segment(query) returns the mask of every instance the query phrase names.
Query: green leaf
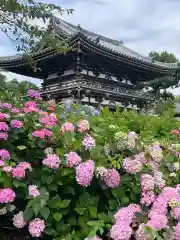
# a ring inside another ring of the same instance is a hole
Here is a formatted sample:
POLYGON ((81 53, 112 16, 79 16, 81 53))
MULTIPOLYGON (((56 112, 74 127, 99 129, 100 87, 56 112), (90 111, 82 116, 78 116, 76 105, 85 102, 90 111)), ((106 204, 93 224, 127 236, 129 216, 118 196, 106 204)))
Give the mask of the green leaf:
POLYGON ((27 185, 25 182, 16 180, 13 180, 13 185, 17 188, 22 187, 26 187, 27 185))
POLYGON ((129 198, 128 197, 124 197, 121 199, 121 203, 124 205, 128 204, 129 202, 129 198))
POLYGON ((42 217, 46 220, 47 220, 50 214, 50 209, 46 207, 42 207, 44 208, 40 209, 40 213, 42 217))
POLYGON ((53 214, 53 218, 58 222, 62 219, 62 214, 57 212, 53 214))
POLYGON ((70 200, 66 199, 64 201, 63 199, 60 203, 59 201, 58 207, 59 205, 59 208, 65 208, 70 204, 70 200))
POLYGON ((39 214, 41 208, 41 204, 39 203, 35 203, 33 206, 33 211, 36 216, 39 214))
POLYGON ((27 207, 29 208, 33 206, 34 202, 34 198, 33 200, 29 200, 28 203, 27 207))
POLYGON ((46 228, 45 231, 46 234, 50 236, 54 236, 58 233, 57 232, 55 229, 51 228, 46 228))
POLYGON ((90 213, 91 217, 96 218, 97 216, 97 208, 95 207, 88 207, 88 209, 90 213))
POLYGON ((62 177, 63 176, 72 175, 74 171, 72 170, 74 169, 67 168, 63 168, 61 172, 62 177))
POLYGON ((49 186, 48 184, 48 189, 51 191, 55 191, 56 192, 58 188, 58 185, 56 184, 50 184, 49 186))
POLYGON ((86 210, 86 208, 76 208, 74 209, 79 215, 83 215, 86 210))
POLYGON ((18 146, 16 147, 20 150, 24 150, 28 147, 24 146, 18 146))
POLYGON ((23 214, 24 215, 24 219, 27 221, 29 221, 33 216, 33 212, 32 208, 26 208, 23 214))
POLYGON ((100 226, 101 226, 102 222, 101 224, 101 221, 97 221, 99 220, 95 221, 88 221, 87 224, 89 226, 97 226, 95 227, 100 226))

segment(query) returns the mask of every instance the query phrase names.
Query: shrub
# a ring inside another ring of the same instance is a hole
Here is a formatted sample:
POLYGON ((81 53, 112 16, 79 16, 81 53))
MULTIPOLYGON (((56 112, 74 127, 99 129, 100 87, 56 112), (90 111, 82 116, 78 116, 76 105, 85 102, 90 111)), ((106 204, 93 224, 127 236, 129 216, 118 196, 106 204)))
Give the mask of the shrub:
POLYGON ((18 229, 26 229, 32 237, 43 237, 56 240, 66 239, 101 238, 107 237, 115 240, 169 238, 175 234, 178 240, 180 232, 179 227, 180 213, 179 202, 180 197, 179 186, 179 144, 171 145, 178 142, 179 130, 170 131, 180 124, 175 120, 167 121, 166 117, 157 117, 141 116, 133 112, 123 113, 117 112, 113 113, 104 108, 98 116, 84 112, 80 106, 69 106, 68 110, 52 101, 45 102, 41 100, 39 93, 31 89, 28 93, 28 99, 19 100, 16 106, 9 103, 1 103, 0 122, 0 182, 1 186, 0 195, 0 213, 4 228, 6 223, 18 229))

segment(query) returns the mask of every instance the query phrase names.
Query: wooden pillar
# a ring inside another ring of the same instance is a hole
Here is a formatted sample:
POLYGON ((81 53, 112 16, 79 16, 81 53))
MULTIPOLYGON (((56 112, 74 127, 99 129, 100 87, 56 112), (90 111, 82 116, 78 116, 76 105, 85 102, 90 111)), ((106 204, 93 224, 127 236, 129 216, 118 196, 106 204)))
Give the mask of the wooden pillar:
POLYGON ((81 94, 81 89, 82 88, 78 87, 77 92, 77 96, 76 103, 79 104, 80 104, 81 94))

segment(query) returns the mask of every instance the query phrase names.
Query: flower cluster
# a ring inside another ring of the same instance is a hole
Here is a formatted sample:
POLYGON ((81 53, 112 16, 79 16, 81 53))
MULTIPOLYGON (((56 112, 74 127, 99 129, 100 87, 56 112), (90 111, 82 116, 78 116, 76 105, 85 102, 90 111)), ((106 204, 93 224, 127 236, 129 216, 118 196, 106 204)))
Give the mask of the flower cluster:
POLYGON ((53 136, 53 132, 47 129, 39 129, 41 130, 37 130, 32 133, 32 136, 37 137, 43 139, 47 137, 52 137, 53 136))
POLYGON ((40 118, 40 122, 44 124, 46 128, 56 126, 57 122, 57 120, 56 115, 52 113, 53 114, 51 114, 48 116, 47 116, 40 118))
POLYGON ((136 140, 138 137, 136 133, 134 132, 129 132, 127 139, 127 144, 128 148, 132 148, 130 149, 135 148, 136 144, 136 140))
POLYGON ((78 155, 76 152, 68 152, 70 153, 66 154, 66 160, 67 166, 71 168, 79 165, 81 161, 81 157, 79 156, 78 155))
POLYGON ((90 160, 87 161, 82 163, 80 163, 76 168, 76 180, 79 185, 87 187, 88 186, 89 186, 92 180, 94 173, 94 161, 90 160))
POLYGON ((128 207, 122 208, 115 214, 115 223, 112 227, 110 231, 110 237, 115 240, 129 240, 131 237, 133 233, 132 227, 130 226, 132 222, 135 217, 135 213, 140 213, 141 211, 140 206, 135 204, 130 204, 128 207))
POLYGON ((81 120, 78 124, 78 132, 83 133, 89 130, 89 122, 86 120, 81 120))
POLYGON ((94 139, 94 137, 93 139, 90 135, 86 135, 84 138, 82 143, 86 150, 90 150, 96 147, 96 143, 94 139))
POLYGON ((120 184, 120 176, 117 170, 113 169, 107 169, 104 167, 97 167, 96 170, 96 174, 97 178, 99 178, 104 182, 107 187, 112 188, 117 188, 120 184))
MULTIPOLYGON (((61 228, 68 226, 69 216, 73 219, 75 210, 78 218, 78 237, 90 240, 102 240, 94 233, 94 237, 85 238, 85 231, 80 231, 87 224, 91 230, 90 224, 94 224, 94 218, 98 216, 98 219, 105 218, 105 225, 102 220, 97 221, 98 227, 97 234, 106 233, 110 227, 109 238, 115 240, 151 240, 152 236, 148 230, 152 229, 162 236, 169 228, 174 233, 176 240, 180 240, 180 184, 173 188, 165 185, 174 186, 179 180, 179 166, 180 144, 170 145, 168 151, 161 148, 161 144, 157 142, 150 145, 141 144, 135 132, 122 132, 127 128, 122 128, 109 118, 103 124, 103 119, 96 117, 102 125, 102 129, 109 131, 102 136, 98 132, 93 132, 93 128, 87 119, 81 119, 87 112, 67 107, 62 120, 62 112, 55 112, 63 107, 56 104, 54 100, 41 104, 40 95, 37 91, 30 89, 27 94, 31 99, 17 106, 7 103, 0 103, 0 139, 1 143, 0 158, 1 187, 0 192, 0 215, 12 216, 13 225, 19 229, 26 227, 33 238, 40 238, 49 231, 53 238, 62 237, 61 228), (110 226, 112 222, 108 217, 116 210, 114 225, 110 226), (172 154, 173 163, 162 158, 172 154), (169 172, 170 167, 176 173, 176 177, 172 178, 169 172), (19 195, 24 198, 23 204, 19 204, 19 195), (143 219, 137 218, 139 214, 143 219), (56 227, 50 231, 51 226, 56 227), (58 211, 62 206, 62 211, 58 211), (88 222, 89 217, 92 221, 88 222), (72 118, 75 113, 76 117, 72 118)), ((70 234, 76 234, 76 227, 73 225, 73 231, 69 228, 63 237, 73 237, 70 234)), ((174 129, 171 133, 180 137, 180 130, 174 129)), ((93 122, 95 117, 89 119, 93 122)))
POLYGON ((49 168, 54 169, 58 169, 60 165, 61 162, 59 156, 55 155, 57 154, 51 154, 53 155, 49 155, 42 161, 43 165, 47 166, 49 168))
POLYGON ((15 197, 15 193, 12 189, 8 188, 4 188, 6 189, 1 189, 0 192, 0 203, 9 203, 14 201, 15 197))
POLYGON ((29 89, 27 93, 27 96, 32 97, 30 98, 41 99, 40 93, 37 91, 33 89, 29 89))

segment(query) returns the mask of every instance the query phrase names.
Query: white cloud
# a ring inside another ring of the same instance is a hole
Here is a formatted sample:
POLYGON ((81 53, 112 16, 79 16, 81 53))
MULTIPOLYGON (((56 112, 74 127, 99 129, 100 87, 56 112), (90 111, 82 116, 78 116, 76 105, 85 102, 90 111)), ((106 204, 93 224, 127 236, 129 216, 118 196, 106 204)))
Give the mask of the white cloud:
MULTIPOLYGON (((179 27, 180 17, 179 13, 180 5, 180 0, 123 0, 119 1, 115 0, 67 0, 66 3, 62 3, 62 8, 63 7, 67 8, 71 8, 75 10, 73 14, 60 16, 64 19, 74 24, 79 24, 83 27, 90 30, 115 39, 123 41, 125 45, 138 52, 144 55, 148 55, 148 51, 154 50, 157 51, 164 49, 174 53, 180 58, 180 53, 179 43, 180 35, 179 27)), ((171 90, 174 94, 179 94, 180 90, 179 88, 171 90)), ((0 46, 1 57, 4 52, 6 56, 10 52, 2 51, 1 44, 0 46)), ((58 0, 51 0, 51 3, 61 4, 58 0)), ((49 1, 47 0, 42 1, 47 3, 49 1)))

